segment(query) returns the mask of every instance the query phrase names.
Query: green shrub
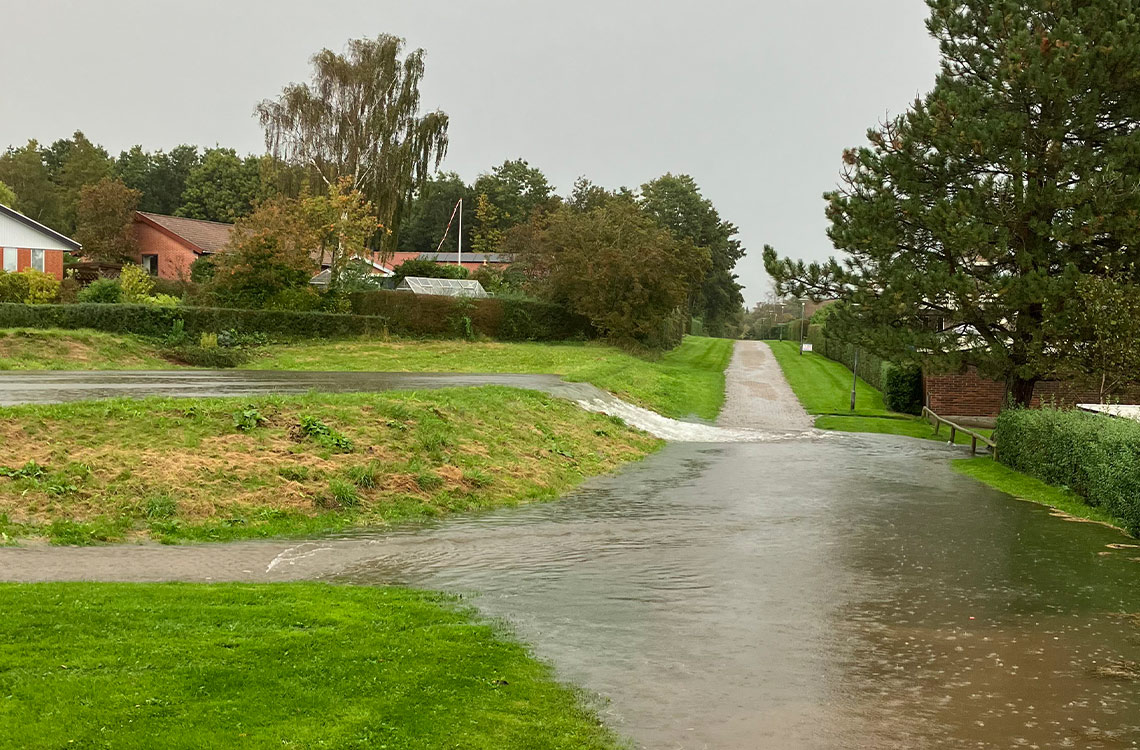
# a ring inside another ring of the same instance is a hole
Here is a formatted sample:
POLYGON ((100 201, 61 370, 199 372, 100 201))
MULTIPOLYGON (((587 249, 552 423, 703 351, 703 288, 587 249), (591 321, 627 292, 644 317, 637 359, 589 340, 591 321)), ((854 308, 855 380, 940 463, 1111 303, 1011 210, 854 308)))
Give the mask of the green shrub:
POLYGON ((28 278, 26 275, 17 273, 9 273, 0 271, 0 303, 17 303, 22 304, 27 299, 29 287, 28 278))
POLYGON ((1131 534, 1140 535, 1140 423, 1077 411, 1041 409, 1037 410, 1005 410, 998 416, 994 437, 998 444, 999 460, 1012 468, 1057 486, 1066 487, 1084 498, 1089 504, 1100 508, 1120 519, 1131 534))
POLYGON ((238 431, 249 432, 265 424, 267 420, 254 405, 248 405, 233 414, 233 422, 234 426, 238 431))
POLYGON ((304 288, 293 288, 281 290, 267 297, 263 307, 268 310, 291 311, 313 311, 320 310, 323 302, 321 296, 311 286, 304 288))
POLYGON ((40 305, 58 302, 61 288, 61 281, 50 274, 32 269, 26 269, 19 274, 27 277, 28 289, 24 302, 33 305, 40 305))
POLYGON ((119 282, 122 289, 124 303, 145 303, 152 293, 154 286, 154 280, 147 271, 140 266, 133 264, 124 264, 120 272, 119 282))
POLYGON ((174 362, 194 367, 200 367, 212 369, 227 369, 237 367, 249 361, 250 355, 243 350, 223 348, 215 345, 210 347, 190 344, 165 347, 161 352, 164 357, 174 362))
POLYGON ((888 408, 897 412, 917 415, 921 413, 924 402, 923 395, 923 380, 921 368, 912 364, 901 364, 883 363, 881 380, 885 403, 888 408))
POLYGON ((301 417, 299 424, 292 432, 295 439, 310 438, 319 445, 337 453, 351 453, 355 449, 352 441, 346 436, 330 427, 324 422, 318 418, 306 415, 301 417))
POLYGON ((79 292, 77 297, 78 303, 99 304, 116 304, 123 301, 123 291, 118 279, 102 278, 93 282, 79 292))

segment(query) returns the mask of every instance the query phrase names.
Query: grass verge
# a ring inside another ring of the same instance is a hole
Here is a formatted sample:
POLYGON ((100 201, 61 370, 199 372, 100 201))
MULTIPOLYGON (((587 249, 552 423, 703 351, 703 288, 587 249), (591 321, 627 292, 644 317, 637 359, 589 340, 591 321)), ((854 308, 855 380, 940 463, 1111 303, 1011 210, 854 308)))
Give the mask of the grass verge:
POLYGON ((1003 465, 987 457, 952 460, 954 470, 1015 497, 1050 507, 1074 517, 1108 525, 1123 531, 1125 525, 1123 521, 1097 507, 1089 505, 1080 496, 1065 488, 1053 486, 1003 465))
POLYGON ((157 346, 143 338, 87 330, 69 331, 50 329, 0 329, 0 370, 151 369, 167 369, 177 366, 159 355, 157 346))
POLYGON ((5 612, 5 636, 0 642, 0 748, 40 749, 72 747, 162 748, 459 748, 509 750, 513 748, 616 749, 617 741, 580 702, 574 691, 554 681, 549 669, 447 596, 393 588, 345 587, 316 584, 234 585, 0 584, 0 611, 5 612))
MULTIPOLYGON (((937 435, 929 423, 915 416, 893 412, 886 407, 882 393, 860 378, 856 384, 856 410, 850 411, 850 398, 853 374, 847 367, 840 363, 811 352, 800 355, 798 342, 768 341, 769 345, 793 391, 808 413, 816 416, 815 426, 820 429, 840 431, 901 435, 918 438, 943 441, 949 437, 946 430, 937 435)), ((958 444, 970 444, 970 437, 959 434, 955 437, 958 444)), ((988 435, 993 431, 978 429, 979 434, 988 435)))
POLYGON ((170 542, 313 534, 353 526, 376 526, 553 498, 590 476, 605 473, 656 450, 663 443, 608 417, 586 413, 571 403, 534 392, 497 387, 417 392, 334 394, 248 399, 129 399, 0 409, 0 444, 5 445, 4 466, 0 466, 0 541, 32 536, 45 537, 57 544, 85 544, 150 538, 170 542))

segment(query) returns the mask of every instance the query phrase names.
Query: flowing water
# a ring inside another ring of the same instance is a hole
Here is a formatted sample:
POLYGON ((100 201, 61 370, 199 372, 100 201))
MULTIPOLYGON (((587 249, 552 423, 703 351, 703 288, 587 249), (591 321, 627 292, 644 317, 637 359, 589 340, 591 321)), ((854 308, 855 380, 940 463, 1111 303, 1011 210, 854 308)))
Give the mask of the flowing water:
MULTIPOLYGON (((501 618, 567 681, 582 686, 600 702, 600 712, 619 732, 646 748, 874 748, 1132 748, 1140 744, 1140 546, 1113 529, 1058 519, 1041 507, 1017 501, 952 472, 947 459, 959 454, 939 444, 885 436, 826 436, 816 432, 732 430, 665 420, 583 386, 540 376, 383 376, 392 388, 491 383, 539 387, 680 441, 615 476, 593 480, 560 502, 520 507, 382 534, 361 533, 303 543, 267 542, 212 546, 0 549, 0 580, 322 580, 367 584, 403 584, 460 593, 490 617, 501 618)), ((86 373, 48 383, 42 378, 7 378, 9 401, 50 401, 154 391, 156 383, 170 383, 170 395, 229 395, 306 390, 325 374, 235 374, 223 383, 216 374, 97 376, 86 373)))
POLYGON ((1140 591, 1140 550, 1114 529, 1059 520, 1039 506, 1013 500, 950 471, 946 448, 905 439, 867 436, 840 441, 676 445, 615 477, 597 480, 560 502, 514 509, 382 537, 363 537, 296 551, 298 566, 344 582, 405 584, 466 594, 484 613, 504 619, 569 681, 609 699, 601 711, 618 730, 646 748, 1134 748, 1140 740, 1140 591))

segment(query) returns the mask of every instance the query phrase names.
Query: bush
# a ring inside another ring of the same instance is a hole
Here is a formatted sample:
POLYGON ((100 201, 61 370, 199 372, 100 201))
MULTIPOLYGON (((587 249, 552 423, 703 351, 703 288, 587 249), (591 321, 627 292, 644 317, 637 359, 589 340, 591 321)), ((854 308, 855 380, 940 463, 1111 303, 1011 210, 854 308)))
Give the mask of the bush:
POLYGON ((31 269, 19 273, 27 277, 28 291, 24 301, 28 304, 49 304, 58 301, 62 283, 51 274, 31 269))
POLYGON ((322 307, 323 301, 320 295, 310 286, 305 288, 296 288, 281 290, 267 297, 263 307, 268 310, 301 311, 316 311, 322 307))
POLYGON ((923 380, 921 368, 912 364, 896 364, 885 362, 882 366, 882 389, 886 406, 893 411, 916 415, 921 414, 924 402, 923 393, 923 380))
POLYGON ((119 280, 124 302, 133 303, 145 303, 151 295, 154 288, 154 280, 147 271, 140 266, 132 264, 125 264, 121 269, 119 280))
POLYGON ((377 334, 384 332, 387 324, 384 319, 357 315, 337 315, 325 313, 194 307, 168 307, 152 305, 98 304, 55 305, 51 306, 0 304, 0 328, 13 327, 77 329, 83 328, 164 338, 170 335, 178 321, 182 321, 182 331, 195 342, 200 334, 231 331, 235 334, 261 334, 286 338, 306 337, 315 338, 377 334))
POLYGON ((1068 488, 1084 498, 1089 504, 1103 509, 1121 520, 1129 533, 1140 536, 1140 423, 1082 412, 1051 409, 1029 410, 1004 410, 998 417, 994 436, 999 446, 998 456, 1001 463, 1051 484, 1068 488))
POLYGON ((116 304, 122 302, 123 291, 118 279, 102 278, 95 281, 79 292, 78 297, 78 303, 103 304, 116 304))
POLYGON ((184 344, 168 347, 162 350, 163 356, 172 361, 189 366, 213 369, 227 369, 237 367, 249 361, 250 355, 243 350, 232 348, 223 348, 216 345, 210 346, 184 344))
POLYGON ((27 275, 16 273, 8 273, 0 271, 0 303, 15 303, 20 304, 24 303, 28 296, 29 285, 27 275))

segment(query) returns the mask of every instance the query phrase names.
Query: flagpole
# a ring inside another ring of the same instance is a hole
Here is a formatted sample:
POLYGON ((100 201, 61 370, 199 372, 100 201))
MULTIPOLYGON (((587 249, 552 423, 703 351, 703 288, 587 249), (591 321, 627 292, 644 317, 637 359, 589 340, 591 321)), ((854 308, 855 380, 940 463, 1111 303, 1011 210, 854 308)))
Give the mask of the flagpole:
POLYGON ((457 265, 462 267, 462 221, 463 199, 462 196, 459 200, 458 209, 458 221, 459 219, 458 228, 458 242, 457 265))

